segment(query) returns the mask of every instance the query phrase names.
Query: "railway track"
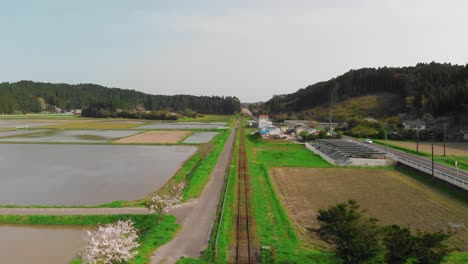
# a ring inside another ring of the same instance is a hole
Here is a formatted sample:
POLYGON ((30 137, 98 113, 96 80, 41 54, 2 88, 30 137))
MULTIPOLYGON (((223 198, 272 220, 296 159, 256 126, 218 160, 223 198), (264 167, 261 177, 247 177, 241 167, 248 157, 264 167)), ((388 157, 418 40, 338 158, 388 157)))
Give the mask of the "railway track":
POLYGON ((244 131, 240 128, 240 144, 239 149, 238 172, 238 198, 237 227, 237 241, 235 262, 239 264, 256 263, 254 253, 252 242, 249 202, 250 196, 250 177, 248 173, 248 164, 245 146, 245 140, 244 131))

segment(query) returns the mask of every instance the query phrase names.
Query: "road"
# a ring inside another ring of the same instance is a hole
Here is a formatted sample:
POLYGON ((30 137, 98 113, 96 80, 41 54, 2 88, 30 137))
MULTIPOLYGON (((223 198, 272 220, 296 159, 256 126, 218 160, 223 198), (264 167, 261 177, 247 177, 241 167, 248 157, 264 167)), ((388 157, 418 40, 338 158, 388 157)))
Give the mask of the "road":
MULTIPOLYGON (((387 146, 387 152, 391 154, 396 156, 427 167, 432 168, 432 162, 430 157, 423 157, 397 150, 387 146)), ((468 171, 463 170, 459 169, 436 162, 434 162, 434 170, 447 174, 462 181, 468 182, 468 171)), ((345 139, 353 141, 362 144, 366 144, 361 141, 350 137, 344 137, 345 139)), ((385 147, 380 145, 374 144, 373 147, 381 150, 385 150, 385 147)))
POLYGON ((199 258, 201 255, 201 251, 207 248, 212 227, 216 216, 216 212, 222 189, 224 183, 226 170, 230 164, 230 159, 233 149, 236 136, 236 131, 238 121, 232 130, 232 132, 226 143, 218 161, 210 177, 209 181, 200 197, 189 201, 192 205, 190 209, 184 211, 184 220, 180 223, 182 227, 181 229, 173 240, 159 248, 152 256, 151 263, 156 264, 163 263, 167 264, 176 263, 182 256, 186 257, 199 258))

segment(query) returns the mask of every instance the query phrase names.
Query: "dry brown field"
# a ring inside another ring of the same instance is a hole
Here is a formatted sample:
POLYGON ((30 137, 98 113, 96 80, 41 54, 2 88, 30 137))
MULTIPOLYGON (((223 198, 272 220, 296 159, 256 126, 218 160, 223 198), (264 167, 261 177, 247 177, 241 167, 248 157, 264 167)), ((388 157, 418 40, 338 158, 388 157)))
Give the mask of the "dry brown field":
MULTIPOLYGON (((446 146, 446 156, 468 156, 468 143, 452 143, 448 142, 446 146)), ((434 155, 443 155, 443 143, 439 142, 434 143, 428 142, 419 142, 419 151, 429 153, 431 153, 431 144, 434 144, 434 155)), ((388 144, 394 145, 407 148, 412 150, 416 150, 416 142, 404 141, 388 140, 388 144)), ((383 142, 385 141, 380 141, 383 142)))
POLYGON ((463 250, 468 250, 468 206, 434 190, 411 178, 393 170, 357 169, 339 169, 327 168, 323 169, 307 168, 273 168, 271 173, 277 192, 291 217, 299 229, 300 233, 304 234, 305 227, 319 227, 316 218, 318 210, 351 199, 356 200, 362 208, 367 210, 368 215, 379 219, 382 225, 396 224, 426 231, 434 231, 450 229, 457 232, 450 240, 451 244, 456 246, 463 250))
POLYGON ((149 131, 142 133, 124 138, 112 142, 115 143, 135 143, 133 144, 140 143, 177 143, 181 141, 191 134, 191 131, 149 131))

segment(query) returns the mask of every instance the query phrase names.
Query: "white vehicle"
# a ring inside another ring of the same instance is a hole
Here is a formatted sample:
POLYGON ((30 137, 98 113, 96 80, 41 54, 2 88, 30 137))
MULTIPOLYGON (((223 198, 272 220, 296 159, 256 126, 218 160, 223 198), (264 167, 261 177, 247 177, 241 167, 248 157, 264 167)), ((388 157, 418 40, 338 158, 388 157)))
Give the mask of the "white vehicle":
POLYGON ((364 142, 367 143, 371 144, 374 142, 370 139, 365 139, 364 142))

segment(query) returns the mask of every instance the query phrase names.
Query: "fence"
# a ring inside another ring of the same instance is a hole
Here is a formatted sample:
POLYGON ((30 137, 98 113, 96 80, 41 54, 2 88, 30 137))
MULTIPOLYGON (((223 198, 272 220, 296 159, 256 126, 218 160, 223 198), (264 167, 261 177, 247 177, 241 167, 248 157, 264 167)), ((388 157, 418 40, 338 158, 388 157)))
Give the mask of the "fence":
MULTIPOLYGON (((437 178, 447 182, 461 188, 465 190, 468 190, 468 181, 465 180, 461 178, 456 175, 451 175, 438 170, 434 169, 434 174, 433 176, 437 178)), ((387 153, 387 155, 391 157, 396 160, 396 161, 418 170, 426 173, 432 175, 432 167, 427 166, 402 157, 394 154, 392 153, 387 153)))

